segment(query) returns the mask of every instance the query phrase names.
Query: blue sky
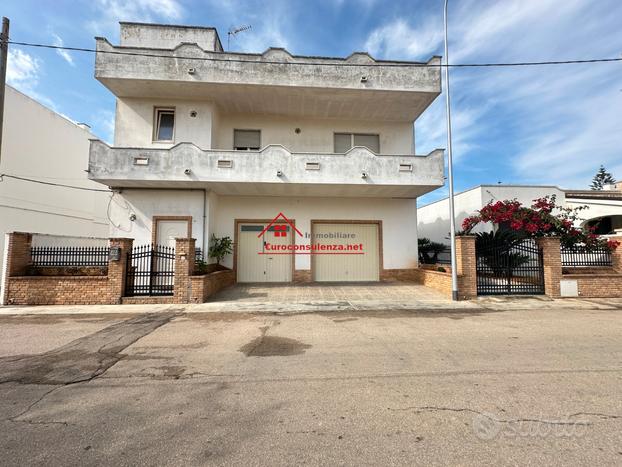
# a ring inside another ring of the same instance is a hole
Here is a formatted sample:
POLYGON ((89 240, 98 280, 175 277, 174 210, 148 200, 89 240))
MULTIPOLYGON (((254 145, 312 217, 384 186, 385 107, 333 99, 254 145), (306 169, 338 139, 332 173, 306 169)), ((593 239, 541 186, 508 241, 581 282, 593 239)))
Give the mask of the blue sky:
MULTIPOLYGON (((622 63, 519 68, 452 69, 451 74, 456 189, 461 190, 483 183, 555 184, 569 188, 585 188, 600 164, 604 164, 617 178, 622 179, 622 63)), ((253 30, 240 34, 232 44, 232 49, 259 53, 270 46, 284 47, 294 54, 346 56, 355 51, 368 51, 376 58, 426 60, 432 55, 442 55, 442 0, 397 1, 377 0, 276 1, 190 0, 95 0, 83 1, 3 0, 1 14, 10 17, 12 40, 94 47, 94 36, 103 36, 118 44, 118 20, 217 26, 224 44, 229 27, 250 23, 253 30)), ((582 59, 622 56, 622 2, 617 0, 450 0, 450 62, 457 63, 582 59)), ((8 76, 9 83, 73 120, 90 123, 95 134, 109 141, 113 128, 114 97, 93 78, 94 55, 11 46, 8 76)), ((416 143, 418 155, 446 145, 444 102, 440 96, 416 123, 416 143)), ((446 195, 444 188, 422 198, 425 203, 446 195)))

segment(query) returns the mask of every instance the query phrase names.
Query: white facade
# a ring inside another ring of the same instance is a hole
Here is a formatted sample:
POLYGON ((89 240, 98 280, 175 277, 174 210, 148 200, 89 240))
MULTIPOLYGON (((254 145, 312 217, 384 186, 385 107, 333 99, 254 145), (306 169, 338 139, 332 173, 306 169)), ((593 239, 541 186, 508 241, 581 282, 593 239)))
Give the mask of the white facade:
MULTIPOLYGON (((75 124, 13 88, 6 86, 2 150, 0 165, 0 173, 49 182, 89 188, 101 189, 105 187, 88 179, 85 171, 88 167, 89 141, 93 136, 89 131, 75 124)), ((40 232, 48 234, 94 237, 107 237, 109 230, 106 214, 106 208, 109 196, 105 193, 91 192, 34 183, 15 179, 4 176, 0 184, 0 259, 4 256, 5 233, 13 231, 40 232)))
MULTIPOLYGON (((328 268, 320 277, 349 278, 336 272, 342 264, 351 269, 360 264, 370 270, 357 278, 379 278, 382 270, 417 267, 417 227, 416 198, 444 184, 442 149, 423 156, 415 156, 414 121, 440 93, 439 57, 432 57, 430 62, 409 67, 402 63, 375 60, 366 53, 356 53, 344 59, 294 56, 282 49, 271 49, 261 54, 224 53, 214 29, 121 23, 121 47, 98 38, 98 51, 140 52, 140 58, 103 53, 96 57, 96 78, 117 96, 116 124, 113 148, 99 141, 92 142, 89 163, 90 178, 116 190, 110 205, 111 235, 134 238, 137 245, 158 241, 158 222, 188 222, 188 232, 205 251, 212 235, 238 240, 244 231, 243 251, 253 244, 253 229, 267 224, 280 213, 292 220, 302 235, 290 229, 289 234, 297 246, 317 243, 318 231, 335 227, 363 238, 374 257, 364 262, 352 257, 321 262, 328 268), (378 146, 374 151, 358 145, 336 154, 335 133, 361 135, 377 140, 378 146), (236 150, 234 142, 235 129, 259 131, 256 150, 236 150), (174 129, 167 141, 158 141, 158 111, 174 113, 174 129), (145 57, 154 51, 159 57, 145 57)), ((275 280, 290 280, 297 272, 312 272, 314 254, 292 254, 290 273, 286 261, 275 256, 265 261, 252 257, 253 264, 280 264, 275 280)), ((224 265, 240 269, 240 261, 251 261, 238 251, 224 259, 224 265)), ((258 277, 246 268, 243 277, 258 277)), ((267 231, 273 242, 277 238, 271 229, 267 231)))
MULTIPOLYGON (((579 212, 581 218, 579 225, 607 217, 613 217, 613 230, 622 228, 622 191, 588 191, 564 190, 554 186, 489 185, 482 185, 457 194, 455 200, 456 226, 459 231, 464 218, 474 215, 480 209, 490 202, 515 199, 525 206, 531 206, 534 200, 542 197, 555 195, 557 204, 564 207, 574 208, 582 206, 587 207, 579 212)), ((448 197, 418 208, 418 231, 421 238, 425 237, 438 242, 449 244, 449 235, 450 229, 448 197)), ((491 230, 492 226, 483 224, 472 229, 474 233, 491 230)))

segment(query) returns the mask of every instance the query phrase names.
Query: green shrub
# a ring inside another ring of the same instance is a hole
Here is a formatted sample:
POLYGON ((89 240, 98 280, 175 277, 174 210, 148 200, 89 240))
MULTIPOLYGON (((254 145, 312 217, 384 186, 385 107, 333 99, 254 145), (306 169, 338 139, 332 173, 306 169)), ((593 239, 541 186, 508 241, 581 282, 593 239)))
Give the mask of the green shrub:
POLYGON ((208 252, 208 257, 216 259, 217 264, 219 264, 225 256, 232 253, 233 242, 229 236, 217 238, 213 233, 210 240, 210 244, 208 252))

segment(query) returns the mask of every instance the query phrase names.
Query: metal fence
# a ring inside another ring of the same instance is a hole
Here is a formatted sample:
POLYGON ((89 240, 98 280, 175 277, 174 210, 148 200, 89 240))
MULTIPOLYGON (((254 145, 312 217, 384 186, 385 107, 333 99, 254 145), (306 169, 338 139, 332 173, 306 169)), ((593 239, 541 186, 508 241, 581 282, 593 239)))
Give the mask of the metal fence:
POLYGON ((533 239, 526 239, 519 242, 487 241, 478 239, 476 246, 476 259, 477 291, 478 295, 485 295, 544 294, 543 253, 533 239))
POLYGON ((175 267, 175 248, 163 245, 144 245, 133 247, 132 251, 128 253, 128 268, 126 277, 125 296, 152 296, 173 295, 174 291, 175 267))
POLYGON ((203 253, 201 248, 195 248, 195 261, 204 261, 204 258, 203 253))
POLYGON ((611 252, 608 248, 586 249, 584 246, 578 245, 571 247, 561 247, 561 259, 563 267, 608 267, 612 266, 612 257, 611 252))
POLYGON ((437 263, 440 264, 451 264, 451 249, 448 245, 442 252, 439 252, 437 259, 437 263))
POLYGON ((419 252, 419 261, 423 264, 451 264, 451 249, 448 245, 441 251, 434 252, 432 251, 423 251, 420 247, 419 252))
POLYGON ((65 247, 39 246, 31 248, 32 265, 36 266, 61 267, 108 266, 109 247, 65 247))

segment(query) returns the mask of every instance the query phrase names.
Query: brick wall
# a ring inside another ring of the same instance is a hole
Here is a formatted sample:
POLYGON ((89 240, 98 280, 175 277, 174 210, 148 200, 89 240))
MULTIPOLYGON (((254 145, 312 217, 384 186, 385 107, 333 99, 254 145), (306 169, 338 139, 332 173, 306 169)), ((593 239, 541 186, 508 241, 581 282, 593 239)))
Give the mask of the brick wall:
MULTIPOLYGON (((561 280, 569 280, 577 282, 578 296, 581 298, 622 298, 622 245, 612 252, 612 267, 594 268, 564 268, 561 276, 561 280)), ((614 237, 613 239, 622 243, 622 237, 614 237)))
POLYGON ((293 282, 296 283, 303 283, 312 282, 312 279, 311 270, 303 270, 297 269, 294 271, 293 278, 293 282))
POLYGON ((107 276, 25 276, 31 262, 30 251, 31 237, 29 233, 9 233, 9 245, 7 269, 7 274, 5 278, 5 305, 78 305, 101 304, 120 304, 124 290, 127 265, 127 252, 131 250, 133 240, 120 238, 110 239, 110 247, 121 247, 120 261, 109 261, 107 276))
POLYGON ((562 275, 562 280, 568 280, 577 281, 578 295, 579 298, 622 298, 622 274, 618 273, 614 274, 607 273, 601 274, 596 273, 584 274, 571 273, 562 275))
POLYGON ((118 304, 120 298, 112 295, 109 281, 107 277, 84 276, 20 276, 9 278, 7 300, 6 305, 78 305, 101 304, 118 304))
POLYGON ((191 277, 191 303, 204 303, 208 298, 224 288, 231 286, 235 284, 235 274, 233 270, 223 270, 204 275, 191 277))

